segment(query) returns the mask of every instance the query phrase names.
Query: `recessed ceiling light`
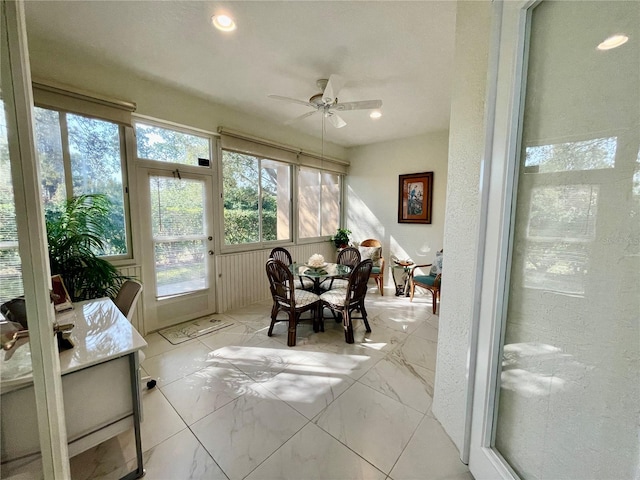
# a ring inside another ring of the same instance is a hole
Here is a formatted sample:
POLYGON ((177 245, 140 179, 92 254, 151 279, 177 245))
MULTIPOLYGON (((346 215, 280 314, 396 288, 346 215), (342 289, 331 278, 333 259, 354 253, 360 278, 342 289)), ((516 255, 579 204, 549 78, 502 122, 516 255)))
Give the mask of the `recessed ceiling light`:
POLYGON ((379 119, 382 115, 381 111, 375 110, 370 113, 370 118, 375 119, 379 119))
POLYGON ((233 19, 229 16, 225 14, 216 15, 212 16, 211 20, 214 27, 221 31, 228 32, 232 31, 236 29, 236 25, 233 19))
POLYGON ((617 34, 609 37, 599 44, 597 48, 599 50, 608 50, 616 48, 624 44, 628 41, 629 37, 623 34, 617 34))

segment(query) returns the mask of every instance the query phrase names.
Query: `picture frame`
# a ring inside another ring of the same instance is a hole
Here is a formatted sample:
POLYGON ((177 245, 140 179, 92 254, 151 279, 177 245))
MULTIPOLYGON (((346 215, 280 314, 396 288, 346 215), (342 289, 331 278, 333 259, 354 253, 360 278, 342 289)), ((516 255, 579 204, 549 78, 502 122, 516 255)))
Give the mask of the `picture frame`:
POLYGON ((54 308, 56 312, 60 312, 72 309, 73 305, 63 280, 59 274, 51 276, 52 287, 51 294, 51 298, 54 304, 54 308))
POLYGON ((420 173, 399 175, 398 223, 428 224, 432 223, 433 172, 424 172, 420 173))

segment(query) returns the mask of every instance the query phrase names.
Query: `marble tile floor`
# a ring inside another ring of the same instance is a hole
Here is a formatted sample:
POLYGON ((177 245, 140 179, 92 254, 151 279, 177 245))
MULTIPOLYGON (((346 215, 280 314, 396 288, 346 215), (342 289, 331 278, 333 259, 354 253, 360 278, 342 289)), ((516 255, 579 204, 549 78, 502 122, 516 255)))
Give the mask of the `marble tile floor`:
MULTIPOLYGON (((309 322, 299 325, 296 347, 287 347, 286 323, 277 324, 272 337, 267 337, 271 300, 224 314, 234 326, 174 346, 156 333, 149 335, 143 370, 158 381, 156 389, 143 392, 142 439, 147 480, 225 479, 234 480, 297 479, 461 480, 474 478, 460 461, 455 447, 431 412, 437 345, 438 317, 431 314, 431 299, 427 293, 410 303, 408 297, 382 296, 372 286, 366 301, 372 332, 367 334, 361 321, 355 320, 355 345, 346 345, 341 325, 328 318, 325 332, 314 333, 309 322)), ((132 434, 125 433, 71 459, 73 479, 114 479, 133 469, 135 454, 132 434)))

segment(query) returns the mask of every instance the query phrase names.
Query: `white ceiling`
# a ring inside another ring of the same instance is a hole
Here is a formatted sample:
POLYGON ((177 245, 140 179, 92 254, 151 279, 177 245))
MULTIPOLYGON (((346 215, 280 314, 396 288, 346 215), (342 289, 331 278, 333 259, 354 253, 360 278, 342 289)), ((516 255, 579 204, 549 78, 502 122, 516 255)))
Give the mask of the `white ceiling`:
MULTIPOLYGON (((325 140, 347 147, 366 144, 448 129, 453 58, 456 5, 454 1, 296 1, 290 2, 254 1, 219 2, 179 1, 27 1, 25 6, 29 38, 36 37, 60 48, 72 48, 74 54, 88 55, 133 71, 140 76, 162 81, 209 98, 214 102, 282 124, 309 111, 307 107, 266 98, 270 93, 306 100, 318 91, 316 80, 336 73, 348 80, 338 97, 341 102, 382 99, 383 118, 374 121, 369 118, 369 111, 353 111, 340 113, 348 125, 337 130, 327 122, 325 140), (222 11, 232 14, 238 26, 235 32, 223 34, 210 25, 211 16, 222 11)), ((318 114, 290 125, 303 132, 320 138, 322 130, 322 116, 318 114)))

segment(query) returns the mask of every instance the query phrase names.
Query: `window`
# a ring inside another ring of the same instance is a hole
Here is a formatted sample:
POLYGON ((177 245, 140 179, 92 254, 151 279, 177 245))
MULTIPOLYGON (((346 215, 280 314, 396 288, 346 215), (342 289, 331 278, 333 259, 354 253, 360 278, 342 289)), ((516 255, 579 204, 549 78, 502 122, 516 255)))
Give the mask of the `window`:
POLYGON ((6 121, 4 103, 0 99, 0 304, 19 296, 23 295, 23 289, 21 263, 19 254, 15 208, 11 173, 6 121))
POLYGON ((226 150, 222 150, 224 217, 224 237, 225 245, 236 245, 263 242, 286 241, 291 239, 291 166, 284 162, 261 158, 226 150))
POLYGON ((606 137, 566 143, 531 146, 526 147, 525 154, 525 173, 541 173, 569 171, 594 170, 598 169, 613 168, 615 164, 615 158, 617 146, 617 137, 606 137))
POLYGON ((585 281, 589 272, 589 258, 592 247, 591 243, 595 236, 599 188, 595 185, 546 185, 533 187, 531 192, 526 241, 522 250, 524 262, 523 274, 525 287, 529 288, 583 295, 585 290, 585 281))
POLYGON ((340 218, 340 176, 337 174, 309 168, 302 167, 299 172, 298 181, 298 203, 299 219, 298 232, 300 238, 312 238, 334 234, 339 226, 340 218))
POLYGON ((136 122, 135 128, 136 132, 137 154, 138 158, 195 166, 199 166, 199 159, 211 160, 210 143, 208 138, 185 133, 147 124, 136 122))
POLYGON ((123 156, 121 147, 125 128, 113 122, 36 107, 34 112, 35 116, 35 134, 37 150, 40 163, 42 192, 45 214, 60 208, 66 199, 79 194, 104 194, 111 202, 109 222, 109 234, 105 241, 105 251, 95 253, 107 256, 119 256, 128 254, 127 225, 123 179, 123 156))
POLYGON ((199 179, 177 178, 150 175, 151 224, 154 248, 156 283, 156 294, 157 298, 182 294, 208 288, 207 257, 207 243, 206 192, 204 180, 199 179))

